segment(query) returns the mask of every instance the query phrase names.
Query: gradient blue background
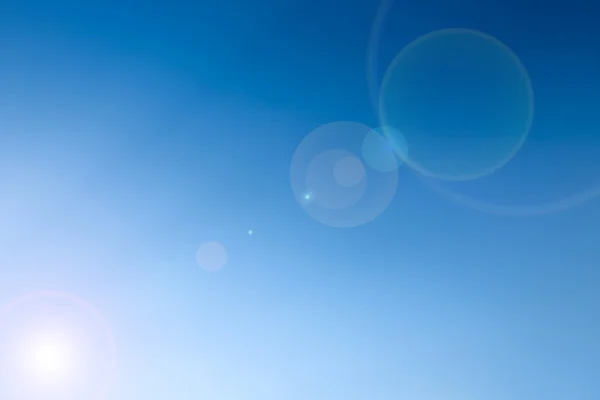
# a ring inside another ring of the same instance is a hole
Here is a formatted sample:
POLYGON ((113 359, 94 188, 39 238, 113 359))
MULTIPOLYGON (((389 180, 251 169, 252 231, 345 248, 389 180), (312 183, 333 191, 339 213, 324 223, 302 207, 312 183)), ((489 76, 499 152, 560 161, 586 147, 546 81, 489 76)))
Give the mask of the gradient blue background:
MULTIPOLYGON (((600 203, 596 200, 563 212, 534 218, 517 218, 484 214, 455 204, 425 187, 408 169, 401 170, 398 194, 389 209, 373 223, 352 229, 333 229, 310 219, 296 203, 289 185, 289 162, 302 137, 322 123, 351 119, 376 126, 365 76, 367 43, 377 1, 279 0, 186 2, 80 1, 19 1, 0 5, 0 302, 44 288, 77 294, 94 304, 108 318, 119 344, 119 369, 111 399, 237 400, 326 399, 494 400, 498 399, 595 400, 600 394, 600 203), (229 263, 218 273, 203 272, 195 263, 195 249, 206 240, 219 240, 229 251, 229 263)), ((526 147, 501 175, 460 189, 489 202, 535 205, 570 195, 600 182, 598 6, 586 1, 461 1, 428 0, 395 4, 382 33, 379 76, 396 53, 411 40, 432 30, 451 27, 478 28, 510 45, 529 70, 536 95, 536 120, 526 147)))

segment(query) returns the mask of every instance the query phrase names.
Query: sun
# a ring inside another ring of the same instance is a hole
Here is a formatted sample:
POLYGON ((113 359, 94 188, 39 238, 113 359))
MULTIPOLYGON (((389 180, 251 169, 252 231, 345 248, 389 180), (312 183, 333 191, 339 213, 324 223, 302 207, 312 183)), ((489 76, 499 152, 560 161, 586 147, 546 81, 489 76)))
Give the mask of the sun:
POLYGON ((48 334, 31 337, 24 343, 24 348, 22 360, 22 366, 25 373, 38 384, 48 385, 63 384, 65 385, 74 372, 75 368, 75 356, 73 347, 67 338, 56 334, 48 334))
POLYGON ((108 397, 115 377, 117 354, 117 348, 114 336, 106 320, 93 306, 77 296, 54 291, 42 291, 17 297, 4 306, 0 305, 0 400, 11 399, 92 399, 108 397))

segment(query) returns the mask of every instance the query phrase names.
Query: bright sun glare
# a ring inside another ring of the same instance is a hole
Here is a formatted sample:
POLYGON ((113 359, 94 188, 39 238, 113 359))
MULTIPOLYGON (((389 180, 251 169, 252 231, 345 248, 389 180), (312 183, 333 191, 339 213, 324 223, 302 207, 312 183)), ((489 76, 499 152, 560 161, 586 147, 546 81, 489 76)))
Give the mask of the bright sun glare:
POLYGON ((26 371, 37 383, 46 384, 61 384, 65 382, 73 372, 73 350, 68 341, 64 338, 53 336, 31 338, 26 344, 24 362, 23 366, 26 371))
POLYGON ((0 400, 19 399, 29 400, 36 399, 87 399, 107 397, 114 377, 116 362, 116 347, 113 335, 103 317, 88 303, 75 296, 51 291, 43 291, 17 298, 4 307, 0 307, 0 400))

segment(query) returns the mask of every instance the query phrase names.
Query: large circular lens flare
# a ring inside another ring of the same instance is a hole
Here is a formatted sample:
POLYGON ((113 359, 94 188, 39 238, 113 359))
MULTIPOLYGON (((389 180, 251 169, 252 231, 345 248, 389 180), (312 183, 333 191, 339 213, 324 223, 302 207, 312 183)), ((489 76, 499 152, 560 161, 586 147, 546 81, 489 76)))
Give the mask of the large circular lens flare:
POLYGON ((387 128, 384 133, 394 142, 397 132, 401 132, 411 151, 405 161, 411 168, 428 177, 451 181, 464 181, 486 176, 507 164, 522 146, 529 132, 533 117, 533 91, 527 72, 516 55, 505 45, 495 38, 481 32, 467 29, 443 29, 423 36, 412 42, 399 53, 388 68, 381 86, 379 106, 381 122, 387 128))
MULTIPOLYGON (((544 97, 535 111, 535 125, 530 133, 532 140, 519 147, 519 129, 510 130, 508 135, 499 138, 497 146, 489 146, 475 153, 476 143, 471 142, 470 146, 461 146, 470 136, 459 136, 457 141, 447 140, 445 150, 442 142, 434 140, 441 135, 415 136, 415 130, 402 131, 402 137, 406 136, 411 152, 407 164, 418 171, 428 187, 450 200, 463 206, 491 214, 522 217, 552 214, 585 204, 600 197, 600 181, 598 177, 598 114, 594 106, 598 101, 600 92, 596 77, 600 62, 589 57, 595 50, 584 46, 589 42, 589 31, 583 29, 572 31, 546 53, 546 62, 529 64, 527 74, 535 78, 536 97, 544 97), (572 43, 585 44, 577 47, 581 52, 569 53, 572 43), (473 179, 486 175, 486 179, 473 179), (511 140, 515 147, 510 150, 511 140), (518 151, 518 157, 511 158, 518 151)), ((443 98, 454 94, 453 101, 443 101, 422 112, 433 114, 443 104, 451 104, 439 118, 421 118, 410 110, 417 104, 410 104, 402 110, 422 123, 430 121, 430 126, 441 125, 444 118, 454 117, 453 126, 468 122, 473 125, 487 121, 492 114, 466 114, 469 108, 460 108, 478 88, 467 85, 465 94, 458 90, 445 92, 436 83, 460 72, 458 68, 444 75, 432 72, 445 71, 453 61, 456 65, 491 73, 498 76, 521 69, 515 54, 497 40, 470 30, 472 43, 462 46, 463 58, 452 60, 451 53, 445 53, 449 62, 421 63, 425 68, 409 68, 410 57, 399 60, 392 73, 397 82, 408 81, 408 86, 403 84, 405 92, 391 88, 381 88, 382 72, 379 62, 406 46, 405 40, 398 44, 390 35, 400 23, 394 16, 394 12, 402 14, 402 4, 389 0, 382 0, 373 23, 367 51, 367 80, 373 106, 377 114, 386 106, 392 118, 407 121, 394 97, 410 96, 422 101, 443 98), (415 75, 433 75, 430 88, 418 93, 416 83, 401 74, 403 70, 415 75), (485 38, 489 39, 484 52, 464 51, 474 47, 478 34, 483 45, 485 38), (481 63, 494 52, 505 60, 496 65, 481 63), (391 100, 378 97, 382 90, 388 90, 391 100), (438 93, 430 90, 438 86, 438 93), (466 63, 470 58, 474 63, 466 63)), ((505 111, 508 118, 500 118, 504 123, 531 122, 533 107, 521 107, 521 117, 511 112, 518 111, 517 103, 533 105, 532 91, 527 88, 526 75, 518 72, 526 95, 516 102, 505 102, 505 106, 487 108, 498 115, 505 111)), ((429 33, 415 42, 421 49, 421 56, 430 52, 431 58, 443 61, 444 52, 432 52, 435 36, 440 48, 448 47, 452 35, 441 37, 453 31, 455 42, 459 30, 446 30, 429 33)), ((509 94, 520 85, 497 86, 496 91, 487 93, 487 105, 493 105, 501 92, 509 94)), ((546 21, 535 26, 536 35, 546 32, 551 36, 557 30, 554 23, 546 21)), ((378 157, 375 167, 392 168, 393 157, 378 157)), ((481 74, 470 74, 467 80, 471 82, 483 78, 481 74)), ((481 108, 476 96, 472 110, 481 108)), ((456 80, 445 86, 451 88, 462 80, 456 80)), ((387 137, 397 136, 394 132, 388 132, 387 137)), ((486 93, 480 90, 483 100, 486 93)), ((480 132, 493 132, 486 129, 480 132)))

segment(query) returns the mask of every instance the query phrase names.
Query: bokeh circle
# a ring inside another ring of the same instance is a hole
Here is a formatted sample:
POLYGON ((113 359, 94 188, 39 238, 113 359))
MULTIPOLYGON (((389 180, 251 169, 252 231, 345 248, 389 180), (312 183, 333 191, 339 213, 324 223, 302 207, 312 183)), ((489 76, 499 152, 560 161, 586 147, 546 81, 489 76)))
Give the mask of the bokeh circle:
POLYGON ((462 181, 475 179, 488 175, 508 163, 525 142, 533 121, 533 89, 527 72, 517 56, 504 44, 492 36, 471 29, 442 29, 422 36, 405 47, 394 59, 388 68, 382 81, 379 100, 379 116, 382 124, 387 128, 384 133, 392 140, 397 132, 401 132, 410 148, 410 155, 404 160, 411 168, 426 176, 449 181, 462 181))
POLYGON ((222 269, 227 262, 228 256, 225 248, 219 241, 209 241, 202 244, 198 249, 196 253, 196 260, 199 266, 205 270, 213 272, 222 269))
POLYGON ((355 156, 351 155, 348 155, 336 161, 333 167, 333 175, 337 184, 344 187, 354 187, 366 180, 366 173, 365 168, 361 160, 355 156))
POLYGON ((306 169, 305 179, 306 183, 306 193, 310 193, 310 199, 303 198, 303 204, 309 205, 314 204, 329 210, 342 210, 353 206, 360 201, 366 191, 367 185, 366 173, 362 162, 349 151, 341 149, 331 149, 318 154, 311 160, 306 169), (345 170, 349 165, 354 166, 351 170, 345 170), (362 178, 360 175, 362 169, 362 178))
POLYGON ((361 158, 364 140, 372 132, 372 128, 361 123, 348 121, 340 121, 322 125, 308 134, 302 141, 293 155, 290 170, 290 178, 293 193, 300 206, 314 219, 326 225, 334 227, 355 227, 372 221, 387 209, 396 192, 398 176, 396 169, 385 172, 374 169, 361 158))
MULTIPOLYGON (((16 340, 23 338, 14 338, 16 333, 25 334, 40 334, 33 327, 38 328, 51 321, 60 325, 67 325, 78 326, 77 330, 92 331, 94 337, 104 343, 90 344, 96 352, 100 344, 101 350, 95 361, 102 360, 101 365, 93 365, 101 371, 96 371, 100 377, 88 377, 85 382, 94 387, 77 388, 86 392, 86 398, 97 400, 107 399, 115 377, 117 361, 117 350, 115 338, 107 322, 97 310, 89 303, 75 295, 54 291, 41 291, 16 298, 0 309, 0 329, 2 340, 1 346, 7 345, 11 347, 10 352, 15 350, 16 340), (27 327, 27 332, 23 332, 23 327, 27 327)), ((22 380, 7 353, 3 353, 5 365, 1 365, 3 370, 9 367, 11 372, 3 371, 3 377, 11 381, 2 383, 1 387, 8 391, 15 390, 21 395, 27 395, 36 396, 29 391, 40 389, 35 387, 22 387, 22 380)), ((44 391, 43 396, 52 394, 44 391)), ((76 384, 81 385, 82 381, 76 384)), ((63 393, 62 398, 67 394, 63 393)))
POLYGON ((390 172, 400 167, 408 156, 408 145, 403 135, 399 132, 389 127, 378 127, 369 132, 363 141, 362 150, 362 156, 368 166, 380 172, 390 172), (387 136, 384 132, 388 132, 387 136))

